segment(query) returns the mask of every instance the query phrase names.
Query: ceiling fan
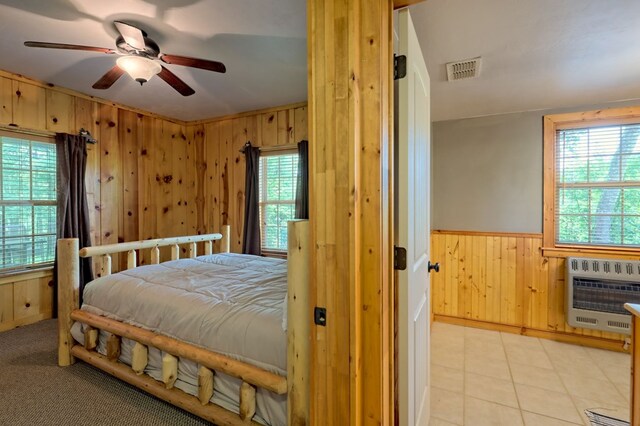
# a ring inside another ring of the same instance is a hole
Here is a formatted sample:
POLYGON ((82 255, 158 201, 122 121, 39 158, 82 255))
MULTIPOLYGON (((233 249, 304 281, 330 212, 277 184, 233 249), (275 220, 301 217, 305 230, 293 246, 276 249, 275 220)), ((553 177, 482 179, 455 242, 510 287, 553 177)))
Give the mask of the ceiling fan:
POLYGON ((152 39, 148 38, 146 32, 130 24, 116 20, 114 24, 120 35, 116 40, 116 49, 70 44, 30 41, 25 41, 24 46, 32 47, 89 51, 110 54, 120 54, 115 66, 106 72, 92 87, 96 89, 108 89, 126 72, 141 85, 150 80, 156 74, 183 96, 189 96, 195 93, 193 89, 160 63, 172 64, 202 69, 215 72, 226 73, 226 68, 223 63, 215 61, 161 53, 159 47, 152 39))

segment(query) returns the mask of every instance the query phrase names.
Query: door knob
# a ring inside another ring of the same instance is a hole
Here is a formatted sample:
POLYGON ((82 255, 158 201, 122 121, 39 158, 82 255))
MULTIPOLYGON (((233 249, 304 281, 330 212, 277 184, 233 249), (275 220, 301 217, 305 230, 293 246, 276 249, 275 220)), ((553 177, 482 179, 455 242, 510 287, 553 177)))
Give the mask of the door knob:
POLYGON ((428 265, 428 272, 430 272, 433 270, 435 270, 435 272, 439 272, 440 267, 439 264, 439 263, 432 264, 429 260, 428 265))

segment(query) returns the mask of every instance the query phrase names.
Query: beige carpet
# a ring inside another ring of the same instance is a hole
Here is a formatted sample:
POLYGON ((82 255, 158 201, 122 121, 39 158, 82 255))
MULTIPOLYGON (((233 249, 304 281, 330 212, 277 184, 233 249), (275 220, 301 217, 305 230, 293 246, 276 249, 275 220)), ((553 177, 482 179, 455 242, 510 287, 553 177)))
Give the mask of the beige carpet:
POLYGON ((66 368, 58 367, 56 359, 56 320, 47 320, 39 323, 0 333, 0 425, 22 426, 43 425, 184 425, 205 425, 209 423, 146 394, 82 362, 66 368))

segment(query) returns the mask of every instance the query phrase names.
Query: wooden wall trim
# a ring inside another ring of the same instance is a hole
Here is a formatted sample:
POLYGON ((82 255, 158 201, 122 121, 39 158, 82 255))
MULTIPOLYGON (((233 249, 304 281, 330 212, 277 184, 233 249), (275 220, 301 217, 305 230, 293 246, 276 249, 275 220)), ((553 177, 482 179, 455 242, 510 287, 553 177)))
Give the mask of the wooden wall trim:
POLYGON ((130 111, 134 113, 171 122, 179 125, 194 126, 237 118, 246 117, 290 109, 294 109, 307 106, 307 101, 265 108, 257 110, 247 111, 221 116, 198 120, 185 121, 161 115, 137 108, 121 104, 73 90, 58 86, 18 74, 13 73, 6 71, 0 69, 0 77, 4 77, 13 80, 30 84, 34 86, 57 92, 79 98, 107 105, 123 110, 130 111))
POLYGON ((497 232, 475 231, 449 230, 432 230, 431 233, 433 234, 448 235, 459 235, 482 236, 496 236, 509 237, 532 238, 542 238, 542 233, 525 233, 497 232))
POLYGON ((84 93, 58 86, 28 77, 19 74, 15 74, 4 70, 0 70, 0 77, 3 77, 33 85, 37 87, 44 88, 48 90, 57 92, 106 105, 151 117, 157 118, 183 125, 187 123, 186 122, 133 107, 117 103, 101 98, 85 94, 84 93))
POLYGON ((302 101, 304 102, 300 102, 278 106, 271 107, 255 110, 231 114, 199 120, 191 121, 187 122, 188 125, 192 125, 209 124, 221 121, 264 114, 286 110, 299 108, 307 106, 307 101, 302 101))
POLYGON ((603 109, 589 111, 565 113, 546 115, 545 117, 555 124, 558 129, 571 128, 577 123, 581 126, 588 125, 594 122, 603 122, 608 123, 612 120, 617 120, 637 119, 640 115, 640 106, 603 109))
POLYGON ((555 244, 555 136, 556 132, 555 123, 549 116, 543 117, 543 239, 545 247, 553 247, 555 244))
POLYGON ((53 274, 53 267, 44 268, 35 270, 22 271, 13 273, 6 273, 0 274, 0 285, 28 280, 33 279, 52 276, 53 274))

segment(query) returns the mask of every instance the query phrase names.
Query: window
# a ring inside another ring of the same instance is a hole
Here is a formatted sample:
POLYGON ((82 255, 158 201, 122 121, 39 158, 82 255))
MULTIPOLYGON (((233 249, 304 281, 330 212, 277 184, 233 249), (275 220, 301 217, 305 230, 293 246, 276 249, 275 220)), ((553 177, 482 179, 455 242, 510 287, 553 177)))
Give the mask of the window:
POLYGON ((545 226, 544 235, 546 247, 559 247, 588 246, 585 248, 616 249, 640 249, 640 117, 615 116, 620 113, 629 113, 630 109, 602 111, 597 119, 584 121, 579 119, 590 114, 565 114, 545 117, 545 226))
POLYGON ((295 213, 295 201, 298 161, 298 153, 291 153, 272 155, 267 152, 262 152, 260 160, 260 183, 259 187, 260 203, 261 244, 264 252, 274 251, 279 252, 287 252, 287 221, 294 219, 295 213))
POLYGON ((54 255, 56 236, 56 185, 56 145, 43 139, 17 137, 9 133, 0 133, 0 240, 2 244, 2 253, 0 257, 0 271, 17 270, 50 263, 54 260, 54 255))

